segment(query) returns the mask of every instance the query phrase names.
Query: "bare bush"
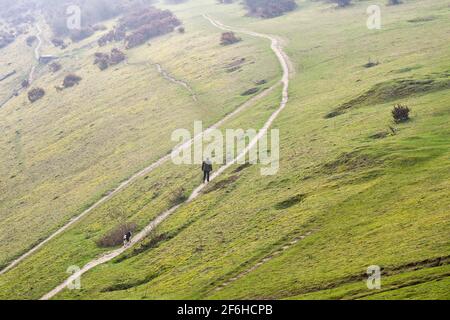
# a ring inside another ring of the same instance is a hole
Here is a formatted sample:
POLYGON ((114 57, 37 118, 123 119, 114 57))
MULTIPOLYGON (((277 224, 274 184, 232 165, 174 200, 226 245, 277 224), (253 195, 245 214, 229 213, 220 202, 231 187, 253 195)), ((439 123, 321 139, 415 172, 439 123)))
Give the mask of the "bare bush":
POLYGON ((186 201, 187 199, 184 188, 180 188, 174 191, 173 195, 170 200, 171 205, 174 206, 178 205, 186 201))
POLYGON ((137 225, 133 223, 125 223, 120 225, 111 231, 96 242, 99 247, 115 247, 120 245, 123 243, 123 239, 124 235, 128 232, 133 232, 137 229, 137 225))

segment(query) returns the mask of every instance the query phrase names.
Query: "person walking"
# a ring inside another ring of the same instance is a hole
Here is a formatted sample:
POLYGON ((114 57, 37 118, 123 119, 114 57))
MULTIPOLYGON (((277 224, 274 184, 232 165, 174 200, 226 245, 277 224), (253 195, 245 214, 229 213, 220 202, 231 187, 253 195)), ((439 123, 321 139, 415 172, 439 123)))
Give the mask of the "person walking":
POLYGON ((209 182, 210 180, 210 174, 213 170, 212 163, 210 159, 208 158, 204 161, 203 162, 202 166, 203 176, 203 183, 209 182))

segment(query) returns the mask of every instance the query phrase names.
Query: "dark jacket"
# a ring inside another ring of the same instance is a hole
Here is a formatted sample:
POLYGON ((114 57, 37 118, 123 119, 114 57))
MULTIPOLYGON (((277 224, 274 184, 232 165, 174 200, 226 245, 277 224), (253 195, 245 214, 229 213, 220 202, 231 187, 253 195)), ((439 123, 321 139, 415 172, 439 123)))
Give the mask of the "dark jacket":
POLYGON ((205 160, 202 165, 202 171, 205 172, 211 172, 213 169, 212 164, 208 163, 205 160))

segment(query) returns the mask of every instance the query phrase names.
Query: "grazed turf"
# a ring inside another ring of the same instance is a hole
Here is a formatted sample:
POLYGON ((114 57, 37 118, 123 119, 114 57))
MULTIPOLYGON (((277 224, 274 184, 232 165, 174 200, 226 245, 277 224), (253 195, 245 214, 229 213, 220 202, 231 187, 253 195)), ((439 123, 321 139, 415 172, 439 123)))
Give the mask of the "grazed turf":
MULTIPOLYGON (((127 51, 128 61, 102 72, 93 64, 95 52, 110 50, 113 45, 99 49, 95 44, 95 38, 90 38, 61 53, 62 71, 51 75, 43 65, 37 72, 38 78, 32 86, 41 86, 48 92, 43 99, 30 105, 24 92, 1 109, 0 188, 2 192, 0 206, 2 223, 0 227, 0 266, 4 264, 41 240, 135 173, 168 153, 175 144, 169 137, 176 128, 190 128, 195 120, 203 120, 205 128, 223 117, 249 98, 240 96, 242 86, 254 86, 254 81, 263 78, 272 83, 279 67, 269 61, 275 60, 266 47, 250 37, 232 48, 219 47, 220 32, 211 28, 206 22, 192 17, 192 13, 183 16, 188 32, 182 35, 174 34, 154 40, 152 47, 144 46, 127 51), (167 82, 150 63, 159 62, 172 74, 189 82, 198 97, 198 101, 193 101, 188 93, 178 85, 167 82), (74 72, 83 78, 79 85, 58 93, 53 87, 62 83, 62 78, 69 72, 74 72), (241 56, 253 61, 238 74, 227 74, 223 68, 233 59, 241 56), (261 72, 256 62, 270 66, 261 72), (191 52, 188 57, 183 52, 191 52)), ((53 52, 49 44, 44 42, 42 53, 53 52)), ((50 37, 44 24, 44 38, 50 37)))
MULTIPOLYGON (((401 6, 383 7, 383 28, 379 32, 365 29, 365 12, 368 2, 360 2, 351 8, 335 10, 324 4, 302 0, 297 11, 279 18, 268 20, 245 18, 239 5, 218 6, 211 0, 201 0, 172 7, 188 15, 194 8, 219 17, 225 23, 265 33, 274 33, 284 38, 287 52, 294 62, 296 74, 291 81, 291 102, 274 126, 281 129, 281 170, 276 176, 262 177, 257 166, 244 168, 236 166, 211 186, 210 192, 180 210, 163 224, 142 246, 125 256, 91 271, 82 278, 82 290, 62 292, 57 299, 164 299, 188 298, 371 299, 448 299, 448 264, 412 266, 416 263, 448 256, 450 210, 449 191, 449 90, 433 90, 405 95, 397 100, 369 100, 337 117, 326 119, 326 115, 341 105, 363 95, 381 83, 393 83, 399 78, 421 80, 448 72, 450 57, 445 27, 449 20, 447 1, 407 1, 401 6), (383 274, 381 291, 368 290, 363 278, 369 265, 378 265, 391 273, 383 274), (394 103, 407 104, 413 110, 411 122, 395 126, 389 116, 394 103), (310 234, 278 255, 273 254, 306 234, 310 234), (363 67, 369 58, 380 61, 378 66, 370 68, 363 67), (418 17, 435 16, 424 22, 409 22, 418 17), (273 257, 255 268, 265 257, 273 257), (228 281, 228 286, 215 290, 228 281)), ((168 166, 144 179, 140 180, 65 235, 60 237, 12 271, 0 277, 0 297, 5 298, 38 298, 61 282, 69 265, 82 265, 101 252, 94 242, 122 221, 136 221, 140 227, 168 206, 169 196, 179 188, 184 188, 187 194, 197 183, 198 168, 168 166)), ((279 100, 279 91, 229 123, 227 127, 259 127, 279 100)), ((193 30, 213 30, 193 14, 193 30)), ((263 75, 267 64, 256 64, 263 75)), ((255 42, 258 49, 268 44, 255 42)), ((180 78, 189 79, 188 75, 180 73, 180 78)))

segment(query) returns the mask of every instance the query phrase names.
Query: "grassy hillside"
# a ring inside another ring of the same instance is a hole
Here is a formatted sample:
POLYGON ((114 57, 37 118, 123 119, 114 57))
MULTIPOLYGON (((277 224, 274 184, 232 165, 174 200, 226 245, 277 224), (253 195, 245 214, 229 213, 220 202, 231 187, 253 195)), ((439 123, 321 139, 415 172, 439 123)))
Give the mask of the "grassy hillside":
MULTIPOLYGON (((129 64, 100 73, 90 64, 94 49, 79 49, 78 60, 68 57, 66 63, 84 79, 64 101, 52 92, 30 108, 21 96, 0 110, 11 128, 0 143, 5 154, 19 124, 29 139, 20 139, 30 170, 18 170, 17 150, 13 167, 23 182, 2 184, 2 227, 18 230, 17 240, 0 242, 3 262, 9 260, 128 175, 170 150, 169 135, 175 126, 191 128, 193 120, 201 117, 211 124, 245 99, 239 96, 256 79, 264 78, 274 82, 280 71, 267 41, 240 35, 245 40, 232 48, 220 48, 217 40, 221 33, 200 16, 205 12, 227 24, 281 37, 296 70, 290 84, 290 102, 274 126, 281 131, 281 170, 276 176, 261 176, 258 166, 233 168, 213 182, 206 193, 192 203, 183 206, 140 245, 114 261, 95 268, 82 277, 82 290, 62 292, 58 299, 195 299, 266 298, 289 299, 449 299, 450 268, 448 252, 450 247, 449 152, 450 52, 446 27, 450 19, 446 0, 408 1, 400 6, 382 6, 383 28, 375 31, 365 28, 367 2, 361 1, 351 7, 337 10, 321 2, 298 1, 299 8, 284 16, 267 20, 246 17, 240 4, 218 5, 212 0, 197 1, 170 7, 184 21, 189 32, 160 38, 147 47, 130 52, 129 64), (198 106, 182 88, 166 84, 152 67, 141 67, 148 59, 161 64, 179 78, 188 80, 200 97, 198 106), (382 289, 373 291, 365 287, 366 268, 373 264, 383 268, 382 289), (412 110, 412 120, 403 124, 393 124, 390 111, 395 103, 407 104, 412 110), (236 75, 223 71, 224 63, 235 57, 250 57, 255 62, 236 75), (54 136, 59 119, 64 119, 64 132, 72 130, 60 140, 54 136), (51 168, 65 173, 60 179, 38 175, 47 172, 51 168), (96 83, 108 83, 101 93, 93 92, 96 83), (363 67, 370 59, 381 63, 371 68, 363 67), (159 103, 170 98, 170 113, 159 103), (58 200, 50 199, 67 190, 58 207, 58 200), (95 97, 90 106, 83 103, 88 95, 95 97), (129 126, 140 128, 129 134, 129 126), (21 196, 28 200, 19 206, 21 196)), ((0 276, 0 298, 37 299, 67 278, 66 269, 73 264, 81 266, 109 249, 97 247, 96 241, 123 222, 134 222, 141 228, 176 201, 173 194, 188 193, 199 183, 198 167, 167 164, 136 182, 8 273, 0 276)), ((263 100, 224 125, 228 128, 259 128, 279 104, 280 91, 278 87, 263 100)), ((62 79, 45 74, 39 81, 50 87, 62 79)), ((3 161, 0 166, 4 182, 12 161, 3 161)))
MULTIPOLYGON (((203 120, 206 126, 220 119, 248 98, 239 94, 254 86, 254 81, 263 78, 272 82, 278 69, 270 52, 264 45, 250 38, 231 48, 219 47, 220 33, 210 33, 205 21, 182 15, 188 32, 184 34, 173 34, 152 41, 152 46, 143 46, 127 51, 128 61, 102 72, 93 64, 95 51, 108 52, 113 46, 98 48, 95 43, 96 38, 90 38, 74 45, 59 54, 63 70, 53 74, 42 64, 37 70, 38 78, 31 86, 42 87, 46 92, 46 97, 30 105, 24 91, 1 109, 1 124, 4 134, 0 137, 1 153, 0 167, 1 195, 0 265, 4 264, 66 222, 130 176, 169 152, 176 143, 170 141, 171 132, 178 128, 190 128, 195 120, 203 120), (195 102, 185 89, 169 82, 158 73, 154 63, 159 63, 172 75, 189 83, 199 98, 195 102), (58 93, 53 87, 62 84, 64 75, 74 73, 84 78, 78 86, 58 93), (241 72, 228 73, 226 66, 241 57, 245 57, 247 62, 241 72), (263 71, 259 70, 258 63, 270 66, 263 71), (239 55, 234 52, 238 47, 239 55)), ((44 26, 45 34, 42 54, 55 54, 59 51, 49 44, 49 28, 44 26)), ((6 59, 13 61, 12 55, 6 59)))

